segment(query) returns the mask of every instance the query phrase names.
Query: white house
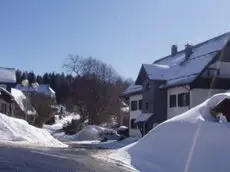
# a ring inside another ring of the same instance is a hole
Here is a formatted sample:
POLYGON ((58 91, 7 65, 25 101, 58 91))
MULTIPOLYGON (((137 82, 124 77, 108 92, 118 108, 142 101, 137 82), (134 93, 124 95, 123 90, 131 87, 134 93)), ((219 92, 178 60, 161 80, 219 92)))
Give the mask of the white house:
POLYGON ((137 126, 135 122, 136 119, 139 118, 142 112, 142 93, 141 95, 142 90, 142 86, 138 85, 132 85, 128 87, 122 95, 129 99, 129 127, 128 125, 129 130, 129 134, 130 136, 134 136, 141 137, 141 133, 137 126))
POLYGON ((230 88, 230 32, 195 45, 191 45, 187 44, 183 50, 178 51, 176 44, 172 46, 170 55, 167 56, 155 61, 151 64, 143 64, 140 69, 139 73, 135 82, 136 87, 142 87, 142 91, 133 91, 131 95, 128 88, 123 94, 126 99, 133 100, 142 99, 142 110, 134 112, 130 111, 130 121, 137 112, 139 116, 143 116, 142 120, 136 120, 135 122, 139 127, 141 131, 145 134, 156 125, 166 120, 182 113, 199 104, 214 94, 224 92, 230 88), (139 96, 133 96, 137 94, 139 96))

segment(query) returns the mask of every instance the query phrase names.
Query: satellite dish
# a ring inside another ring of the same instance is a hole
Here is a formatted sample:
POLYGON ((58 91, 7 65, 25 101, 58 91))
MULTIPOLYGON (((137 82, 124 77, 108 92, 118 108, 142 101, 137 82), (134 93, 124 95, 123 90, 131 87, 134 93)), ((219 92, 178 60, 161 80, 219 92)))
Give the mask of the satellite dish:
POLYGON ((25 79, 20 83, 24 86, 28 86, 29 85, 29 81, 26 79, 25 79))

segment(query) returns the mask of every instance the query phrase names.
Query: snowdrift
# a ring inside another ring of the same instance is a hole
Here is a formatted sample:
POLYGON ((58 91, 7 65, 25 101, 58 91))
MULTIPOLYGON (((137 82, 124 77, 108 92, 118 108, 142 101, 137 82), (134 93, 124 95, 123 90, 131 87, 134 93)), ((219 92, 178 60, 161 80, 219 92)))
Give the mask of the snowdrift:
POLYGON ((222 99, 226 97, 230 98, 230 93, 224 93, 222 94, 218 94, 205 101, 205 102, 179 116, 173 118, 163 123, 151 131, 139 141, 121 149, 117 152, 110 155, 110 158, 130 165, 139 171, 148 172, 169 172, 173 171, 182 172, 205 172, 203 171, 214 172, 218 171, 225 172, 230 171, 229 161, 230 157, 230 123, 217 123, 214 117, 210 114, 210 110, 222 99))
POLYGON ((103 137, 105 134, 109 141, 110 140, 114 140, 119 139, 120 136, 117 134, 115 130, 109 129, 102 127, 94 125, 89 125, 85 127, 77 133, 73 135, 65 135, 64 133, 60 133, 54 134, 54 138, 55 137, 60 140, 65 141, 93 141, 98 140, 96 141, 103 139, 103 137), (107 134, 108 132, 108 136, 107 134))
POLYGON ((46 130, 37 128, 28 124, 25 120, 13 118, 0 113, 0 142, 9 143, 28 144, 30 144, 38 146, 59 147, 66 147, 68 146, 55 139, 49 134, 46 130))

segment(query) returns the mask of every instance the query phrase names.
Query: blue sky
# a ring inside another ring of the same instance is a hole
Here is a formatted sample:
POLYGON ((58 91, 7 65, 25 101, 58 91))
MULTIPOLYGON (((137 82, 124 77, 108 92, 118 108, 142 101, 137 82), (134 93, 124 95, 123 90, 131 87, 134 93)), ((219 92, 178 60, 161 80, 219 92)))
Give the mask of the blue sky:
POLYGON ((195 0, 191 1, 183 0, 147 0, 143 1, 137 0, 63 0, 41 0, 37 1, 27 0, 0 0, 0 52, 1 66, 12 67, 18 68, 24 70, 32 70, 37 73, 52 72, 52 71, 59 72, 65 71, 61 67, 68 54, 77 54, 84 57, 91 56, 112 65, 122 76, 135 78, 142 63, 151 63, 156 59, 169 54, 171 44, 177 44, 181 50, 187 42, 194 44, 226 32, 230 31, 230 26, 229 11, 230 1, 226 0, 213 1, 207 0, 195 0))

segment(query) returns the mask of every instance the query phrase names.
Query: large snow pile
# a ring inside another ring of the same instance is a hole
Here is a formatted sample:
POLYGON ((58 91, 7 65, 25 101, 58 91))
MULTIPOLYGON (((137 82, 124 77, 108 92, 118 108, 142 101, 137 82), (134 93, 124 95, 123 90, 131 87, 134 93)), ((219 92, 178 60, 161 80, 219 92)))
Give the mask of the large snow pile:
POLYGON ((72 135, 65 135, 64 133, 60 133, 54 134, 54 138, 55 137, 60 140, 65 141, 96 141, 103 139, 103 138, 106 134, 107 139, 110 140, 116 140, 120 138, 120 137, 115 130, 109 129, 102 127, 94 125, 88 125, 78 132, 76 134, 72 135))
POLYGON ((46 130, 37 128, 28 124, 25 120, 13 118, 0 113, 0 142, 11 143, 26 144, 30 144, 39 146, 58 147, 66 147, 66 145, 55 139, 49 134, 46 130))
POLYGON ((139 141, 133 144, 129 145, 110 155, 110 158, 117 160, 131 166, 140 171, 149 172, 153 171, 156 172, 180 171, 187 172, 202 172, 206 171, 211 172, 222 171, 230 171, 229 161, 230 157, 230 123, 220 123, 216 122, 215 118, 211 115, 210 110, 221 100, 226 97, 230 99, 230 93, 222 93, 214 96, 207 100, 203 103, 182 114, 163 123, 149 132, 148 134, 139 141))

